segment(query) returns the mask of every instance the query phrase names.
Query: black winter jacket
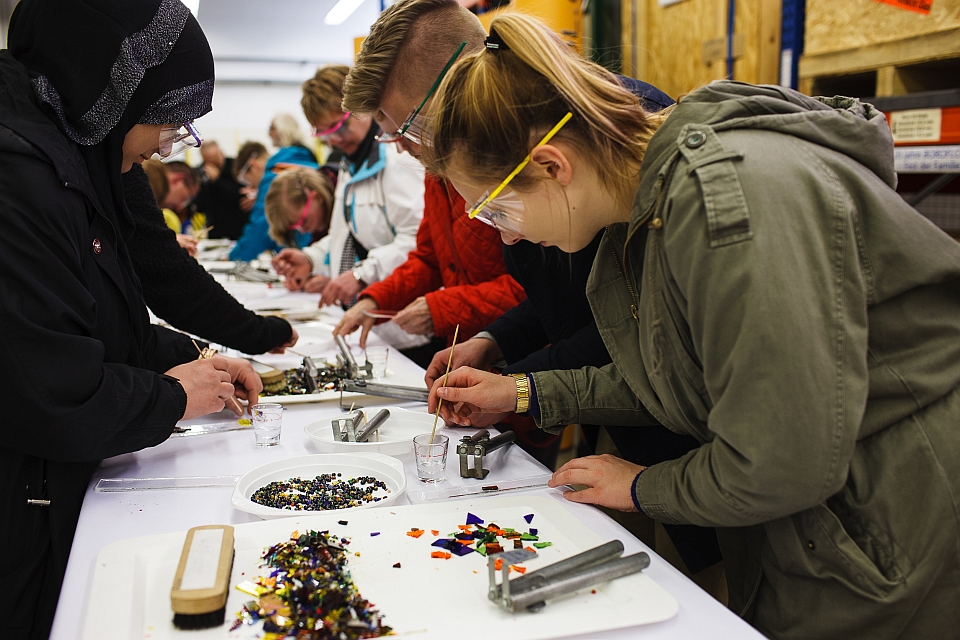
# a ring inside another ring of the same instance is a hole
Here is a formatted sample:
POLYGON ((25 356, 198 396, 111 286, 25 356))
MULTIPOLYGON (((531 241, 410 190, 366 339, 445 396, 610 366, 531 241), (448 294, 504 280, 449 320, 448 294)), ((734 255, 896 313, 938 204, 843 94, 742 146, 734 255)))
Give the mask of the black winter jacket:
POLYGON ((156 445, 167 439, 186 408, 186 393, 176 380, 158 373, 197 357, 191 342, 180 334, 151 326, 116 218, 104 214, 77 147, 65 137, 36 101, 26 70, 6 51, 0 51, 0 358, 0 387, 5 391, 4 435, 0 442, 0 573, 13 587, 8 607, 32 613, 39 579, 43 578, 45 609, 55 605, 85 490, 100 459, 156 445), (50 500, 49 506, 28 505, 28 500, 50 500))
POLYGON ((200 264, 178 245, 175 233, 166 226, 163 215, 157 205, 146 174, 136 163, 123 177, 124 198, 136 222, 136 229, 128 244, 134 268, 141 281, 145 302, 156 315, 175 327, 213 342, 250 354, 261 354, 289 341, 292 329, 286 320, 274 317, 262 317, 248 310, 227 292, 200 264))

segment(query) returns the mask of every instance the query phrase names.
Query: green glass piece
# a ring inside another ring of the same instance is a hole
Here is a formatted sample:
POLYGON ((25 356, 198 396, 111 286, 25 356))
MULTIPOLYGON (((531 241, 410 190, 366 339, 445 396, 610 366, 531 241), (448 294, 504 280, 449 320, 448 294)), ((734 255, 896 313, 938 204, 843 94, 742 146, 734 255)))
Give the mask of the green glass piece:
POLYGON ((524 541, 533 541, 540 540, 538 536, 527 533, 523 533, 520 539, 524 541))
POLYGON ((552 542, 536 542, 532 545, 537 549, 541 549, 552 546, 552 542))

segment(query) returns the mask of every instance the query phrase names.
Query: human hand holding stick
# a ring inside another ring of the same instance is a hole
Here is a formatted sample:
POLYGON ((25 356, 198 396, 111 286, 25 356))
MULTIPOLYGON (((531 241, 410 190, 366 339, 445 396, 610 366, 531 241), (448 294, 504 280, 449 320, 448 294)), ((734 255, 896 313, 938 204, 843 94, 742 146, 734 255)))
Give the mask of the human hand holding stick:
MULTIPOLYGON (((198 360, 204 360, 209 359, 216 355, 217 355, 217 350, 208 348, 206 349, 201 349, 195 340, 191 338, 191 341, 199 353, 198 360)), ((230 397, 239 412, 241 416, 243 413, 243 408, 239 403, 235 396, 230 397)))
POLYGON ((462 367, 455 370, 443 381, 437 380, 432 387, 428 401, 428 410, 433 411, 435 406, 446 422, 463 426, 485 426, 490 423, 484 420, 484 416, 515 412, 517 407, 517 381, 512 377, 477 370, 470 367, 462 367))

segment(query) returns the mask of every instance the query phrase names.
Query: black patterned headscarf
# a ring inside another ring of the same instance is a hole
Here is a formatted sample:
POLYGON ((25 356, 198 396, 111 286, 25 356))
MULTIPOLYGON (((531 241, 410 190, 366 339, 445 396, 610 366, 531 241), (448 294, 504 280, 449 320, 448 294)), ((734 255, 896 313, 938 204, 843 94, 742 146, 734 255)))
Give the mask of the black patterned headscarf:
POLYGON ((180 0, 21 0, 11 19, 8 39, 10 52, 28 71, 36 94, 60 129, 79 146, 102 206, 118 218, 125 236, 132 232, 132 219, 125 206, 120 178, 123 138, 135 124, 178 124, 198 118, 211 110, 214 78, 213 56, 198 22, 180 0))

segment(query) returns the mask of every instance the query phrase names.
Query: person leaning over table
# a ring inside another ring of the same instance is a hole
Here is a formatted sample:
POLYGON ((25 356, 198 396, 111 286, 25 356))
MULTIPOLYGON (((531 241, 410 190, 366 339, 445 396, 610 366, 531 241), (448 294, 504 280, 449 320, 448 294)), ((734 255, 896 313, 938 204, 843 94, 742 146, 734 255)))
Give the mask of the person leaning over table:
POLYGON ((170 191, 170 183, 168 179, 166 166, 162 161, 151 158, 143 162, 141 167, 148 179, 156 205, 160 208, 165 227, 174 231, 178 245, 187 251, 190 256, 196 256, 198 241, 195 237, 181 233, 179 229, 179 218, 175 212, 167 207, 167 198, 170 191))
POLYGON ((368 284, 380 281, 392 273, 416 246, 416 235, 424 207, 423 168, 418 162, 398 151, 394 146, 378 142, 379 127, 371 118, 341 110, 343 81, 350 69, 343 65, 328 65, 318 69, 313 77, 304 82, 301 103, 305 116, 314 128, 314 135, 344 153, 337 178, 334 203, 329 219, 329 235, 301 250, 283 249, 273 261, 275 270, 285 277, 285 284, 289 289, 321 293, 320 305, 340 305, 346 308, 352 305, 358 292, 368 284))
POLYGON ((136 229, 127 242, 133 267, 141 283, 144 301, 156 315, 177 329, 247 354, 258 354, 270 351, 282 353, 286 347, 294 347, 298 339, 297 331, 283 318, 261 316, 247 309, 223 288, 207 270, 179 246, 175 235, 166 225, 153 197, 151 187, 141 166, 134 165, 122 178, 125 202, 136 223, 136 229))
MULTIPOLYGON (((360 291, 357 305, 348 310, 334 332, 343 336, 359 329, 362 348, 375 321, 367 313, 374 310, 398 311, 392 321, 378 326, 381 337, 393 328, 431 340, 420 347, 401 350, 420 366, 426 367, 437 350, 450 345, 458 325, 460 342, 471 337, 525 297, 521 286, 506 272, 497 231, 469 224, 462 216, 464 201, 446 181, 427 175, 424 184, 424 216, 417 233, 416 248, 389 277, 360 291)), ((399 54, 410 25, 388 21, 398 13, 390 9, 376 25, 377 36, 368 44, 366 40, 344 85, 343 107, 353 113, 370 114, 385 133, 380 136, 381 142, 394 142, 414 157, 420 158, 419 133, 428 108, 433 86, 444 73, 444 67, 462 44, 460 35, 469 32, 463 51, 481 47, 485 31, 474 16, 467 23, 460 14, 434 13, 428 23, 434 37, 416 40, 421 44, 402 58, 399 54), (409 114, 410 124, 401 136, 401 125, 409 114), (436 50, 444 49, 440 62, 436 50), (414 106, 406 110, 397 104, 414 106)))
POLYGON ((211 227, 207 236, 212 239, 238 239, 249 217, 254 201, 243 193, 243 186, 235 179, 233 167, 235 159, 226 157, 216 141, 205 141, 200 150, 203 160, 200 190, 195 200, 198 210, 206 214, 207 226, 211 227))
MULTIPOLYGON (((584 248, 572 255, 523 240, 501 244, 504 263, 513 279, 522 286, 527 298, 501 315, 470 340, 461 340, 453 351, 453 368, 466 365, 485 370, 503 359, 502 374, 607 365, 611 360, 595 323, 584 290, 602 236, 603 230, 584 248)), ((363 102, 365 95, 381 89, 380 105, 400 122, 419 105, 462 42, 471 50, 481 50, 486 34, 477 17, 453 0, 401 0, 382 13, 370 31, 349 77, 350 100, 363 102), (402 94, 389 78, 404 77, 402 94), (403 74, 415 64, 420 73, 403 74), (383 61, 394 61, 391 69, 384 68, 383 61)), ((672 433, 658 424, 642 428, 611 426, 606 429, 622 457, 645 465, 679 457, 700 444, 694 437, 672 433)), ((721 559, 713 529, 666 525, 665 529, 692 575, 716 564, 721 559)), ((490 426, 506 419, 517 433, 520 444, 548 468, 555 469, 560 436, 537 429, 531 417, 489 413, 478 426, 490 426)), ((650 84, 618 75, 615 79, 637 96, 648 111, 660 111, 674 101, 650 84)), ((438 351, 426 368, 425 380, 428 388, 446 371, 451 348, 438 351)), ((581 425, 585 433, 592 432, 595 446, 599 426, 581 425)))
POLYGON ((260 182, 265 174, 268 152, 264 145, 255 141, 247 141, 240 146, 233 168, 233 176, 237 182, 243 186, 242 194, 251 201, 255 200, 260 182))
POLYGON ((178 142, 197 144, 200 139, 191 121, 210 111, 214 79, 212 54, 197 21, 178 0, 22 0, 12 14, 7 50, 0 51, 0 303, 0 384, 9 398, 5 412, 7 435, 0 443, 0 540, 4 549, 0 570, 6 581, 4 637, 40 639, 48 637, 84 494, 100 459, 160 444, 170 435, 177 421, 235 406, 235 398, 256 398, 263 386, 248 361, 219 357, 200 361, 188 337, 150 325, 126 245, 135 223, 125 204, 120 174, 154 153, 172 154, 178 142))
POLYGON ((303 168, 297 168, 282 173, 272 182, 265 200, 265 210, 270 229, 271 238, 282 246, 288 246, 295 243, 295 233, 300 231, 314 235, 325 235, 329 228, 334 199, 331 181, 323 171, 303 168))
POLYGON ((536 373, 518 380, 462 368, 451 374, 448 388, 433 387, 429 407, 443 397, 443 418, 468 425, 477 411, 530 411, 544 429, 578 421, 643 425, 651 417, 704 443, 684 457, 645 468, 608 456, 575 459, 557 471, 550 484, 587 484, 566 498, 626 510, 641 510, 659 521, 718 527, 733 608, 770 638, 955 638, 960 621, 956 604, 960 571, 960 246, 905 203, 895 191, 891 134, 882 113, 852 98, 811 98, 784 88, 722 81, 691 92, 670 113, 646 114, 629 94, 610 96, 606 70, 580 59, 539 21, 509 13, 492 21, 490 38, 502 45, 467 58, 453 68, 436 98, 428 169, 448 178, 505 237, 523 237, 575 252, 608 226, 588 287, 588 296, 614 364, 601 368, 536 373), (513 177, 492 202, 481 197, 513 177))
MULTIPOLYGON (((523 241, 501 244, 504 264, 512 277, 522 286, 527 298, 495 319, 470 340, 461 340, 454 352, 454 368, 465 364, 486 370, 502 357, 507 362, 503 374, 607 364, 611 359, 596 328, 585 293, 586 283, 603 231, 588 246, 569 257, 558 249, 523 241)), ((422 103, 446 65, 459 56, 460 43, 469 51, 482 50, 486 33, 478 18, 453 0, 401 0, 383 12, 371 28, 349 77, 347 99, 366 110, 380 111, 382 119, 400 123, 422 103)), ((699 444, 694 438, 674 433, 655 423, 643 428, 610 427, 606 428, 622 455, 635 462, 648 464, 680 456, 699 444)), ((521 447, 550 469, 555 468, 560 436, 537 429, 531 417, 508 414, 488 414, 480 427, 508 421, 521 447)), ((688 569, 695 574, 719 562, 720 553, 712 529, 665 526, 688 569)), ((619 76, 615 79, 640 97, 650 110, 657 111, 673 103, 669 96, 649 84, 619 76)), ((451 349, 439 350, 427 367, 426 380, 428 388, 445 372, 451 349)), ((415 151, 419 148, 406 137, 402 143, 415 151)))

